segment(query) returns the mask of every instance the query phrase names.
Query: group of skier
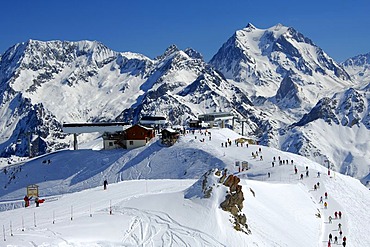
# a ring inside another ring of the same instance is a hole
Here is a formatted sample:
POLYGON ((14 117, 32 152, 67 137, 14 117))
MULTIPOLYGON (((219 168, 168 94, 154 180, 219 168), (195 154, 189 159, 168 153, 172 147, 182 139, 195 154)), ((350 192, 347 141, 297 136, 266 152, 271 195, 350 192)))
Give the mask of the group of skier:
MULTIPOLYGON (((346 236, 343 236, 342 227, 342 223, 339 222, 338 224, 338 228, 337 230, 339 234, 339 238, 342 238, 342 243, 343 247, 347 246, 346 245, 346 236)), ((338 244, 338 237, 336 236, 334 236, 334 241, 333 241, 333 237, 331 233, 329 235, 328 243, 328 247, 331 247, 332 240, 333 242, 334 244, 338 244)), ((334 216, 335 219, 339 219, 339 221, 342 217, 342 212, 340 211, 335 211, 334 216)), ((330 214, 329 219, 329 224, 332 224, 333 217, 330 214)))
MULTIPOLYGON (((338 242, 342 237, 342 243, 343 247, 345 247, 347 243, 346 240, 347 240, 345 236, 343 236, 342 228, 342 224, 340 221, 338 224, 338 228, 339 238, 338 236, 334 236, 334 239, 332 233, 329 233, 328 243, 328 247, 331 247, 333 242, 333 244, 339 244, 338 242)), ((336 220, 341 220, 342 216, 342 212, 340 211, 335 211, 334 214, 334 218, 330 214, 328 218, 328 223, 331 224, 332 224, 334 219, 336 220)), ((322 197, 321 195, 319 201, 320 205, 322 203, 324 207, 324 209, 327 209, 328 207, 328 201, 327 203, 328 197, 328 193, 326 192, 325 191, 322 197), (325 202, 324 200, 325 198, 325 202)), ((315 191, 319 188, 320 184, 318 181, 313 187, 314 187, 314 191, 315 191)), ((320 178, 320 174, 319 172, 317 177, 320 178)))
MULTIPOLYGON (((25 206, 26 208, 30 206, 30 201, 32 200, 32 196, 28 197, 26 194, 25 197, 23 199, 25 203, 25 206)), ((39 199, 37 196, 34 200, 36 207, 39 207, 40 203, 42 203, 46 200, 44 199, 39 199)))

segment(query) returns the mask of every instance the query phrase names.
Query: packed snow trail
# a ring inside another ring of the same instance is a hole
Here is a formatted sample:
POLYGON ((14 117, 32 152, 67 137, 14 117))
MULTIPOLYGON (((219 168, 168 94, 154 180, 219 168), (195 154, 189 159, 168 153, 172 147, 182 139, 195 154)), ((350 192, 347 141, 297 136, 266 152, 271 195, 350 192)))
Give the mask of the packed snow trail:
POLYGON ((346 221, 344 209, 341 206, 332 196, 331 194, 327 192, 325 184, 327 184, 328 180, 333 179, 335 172, 330 170, 331 176, 326 174, 322 174, 318 175, 317 171, 313 170, 308 170, 312 172, 316 172, 316 176, 314 175, 303 179, 301 183, 305 184, 317 205, 321 220, 321 236, 320 241, 322 242, 322 246, 328 246, 329 234, 331 234, 332 238, 330 241, 331 245, 336 244, 342 244, 342 240, 344 236, 348 233, 348 222, 346 221), (344 215, 340 219, 339 216, 335 217, 335 212, 340 212, 344 215), (339 222, 341 226, 342 235, 339 234, 339 230, 338 226, 339 222), (335 244, 334 240, 336 236, 338 239, 335 244), (324 207, 325 202, 328 206, 324 207), (325 197, 325 193, 327 193, 327 197, 325 197), (320 202, 321 196, 322 198, 322 202, 320 202), (313 188, 316 187, 316 190, 313 188))

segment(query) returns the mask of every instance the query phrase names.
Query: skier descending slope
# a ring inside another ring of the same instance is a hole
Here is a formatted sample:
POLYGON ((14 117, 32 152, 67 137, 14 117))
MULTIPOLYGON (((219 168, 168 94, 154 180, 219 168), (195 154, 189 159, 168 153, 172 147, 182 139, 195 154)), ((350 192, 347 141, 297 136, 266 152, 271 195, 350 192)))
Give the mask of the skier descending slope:
MULTIPOLYGON (((321 226, 322 231, 321 238, 322 246, 332 246, 333 242, 333 234, 338 234, 339 234, 339 230, 343 235, 348 231, 347 224, 346 220, 341 219, 343 209, 332 196, 329 196, 325 188, 325 183, 331 183, 335 182, 333 178, 328 176, 325 173, 324 176, 313 178, 308 178, 301 182, 308 186, 313 182, 317 184, 320 180, 320 186, 315 190, 310 190, 310 191, 314 198, 317 198, 317 206, 322 214, 322 228, 321 226), (322 203, 324 195, 325 201, 323 205, 322 203), (340 217, 335 217, 336 213, 340 217), (329 240, 327 237, 324 236, 329 236, 329 240), (330 224, 334 222, 336 224, 330 224), (328 221, 324 219, 329 219, 328 221)), ((334 242, 338 243, 338 237, 334 235, 334 242)), ((344 245, 347 243, 345 241, 344 245)), ((333 173, 333 171, 330 172, 333 173)))

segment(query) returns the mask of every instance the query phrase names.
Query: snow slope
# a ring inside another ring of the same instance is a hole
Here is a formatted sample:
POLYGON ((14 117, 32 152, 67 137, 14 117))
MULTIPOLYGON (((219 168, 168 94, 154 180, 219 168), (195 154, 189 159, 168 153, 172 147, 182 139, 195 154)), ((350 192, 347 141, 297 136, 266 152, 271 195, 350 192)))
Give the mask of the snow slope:
MULTIPOLYGON (((233 141, 241 136, 228 129, 211 129, 211 137, 197 131, 184 136, 172 147, 163 147, 157 140, 146 147, 130 151, 122 150, 107 151, 86 149, 77 151, 67 150, 57 152, 7 168, 7 174, 1 173, 0 205, 2 210, 0 218, 5 233, 0 240, 6 246, 192 246, 327 246, 328 233, 338 236, 337 225, 341 221, 343 233, 347 238, 348 246, 370 246, 370 240, 367 229, 370 218, 368 211, 370 204, 369 191, 358 180, 332 171, 329 177, 326 168, 301 156, 258 145, 236 146, 233 141), (247 217, 247 223, 252 233, 248 235, 234 230, 230 221, 229 213, 222 211, 219 205, 225 194, 225 186, 215 186, 211 197, 206 199, 197 196, 185 198, 185 191, 208 170, 216 167, 220 169, 225 168, 241 178, 245 200, 243 211, 247 217), (22 207, 22 199, 25 193, 25 185, 36 183, 40 186, 40 196, 47 200, 37 208, 33 203, 27 208, 22 207), (239 172, 234 161, 249 161, 250 170, 239 172), (342 219, 334 219, 330 225, 327 218, 336 211, 343 211, 342 219), (326 191, 329 196, 325 201, 329 204, 326 210, 318 200, 326 191), (103 190, 102 183, 105 178, 109 181, 108 190, 103 190), (220 147, 229 137, 233 145, 226 147, 220 147), (284 160, 284 164, 277 163, 272 167, 273 158, 284 160), (257 158, 253 158, 251 154, 257 152, 261 148, 257 158), (312 185, 320 183, 319 189, 314 190, 312 185), (48 159, 52 160, 49 165, 41 162, 48 159), (294 173, 294 165, 297 165, 298 173, 294 173), (303 180, 299 179, 299 174, 304 174, 303 180), (309 176, 305 177, 308 166, 309 176), (322 217, 315 216, 319 211, 322 217), (317 178, 317 171, 322 174, 317 178)), ((97 148, 97 143, 93 142, 89 145, 97 148)))

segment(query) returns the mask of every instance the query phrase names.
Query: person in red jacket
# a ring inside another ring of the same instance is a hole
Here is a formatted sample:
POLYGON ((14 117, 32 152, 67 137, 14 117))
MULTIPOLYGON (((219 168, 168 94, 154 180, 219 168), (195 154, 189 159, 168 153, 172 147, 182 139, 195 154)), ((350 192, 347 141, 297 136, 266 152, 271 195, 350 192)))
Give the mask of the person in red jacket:
POLYGON ((24 198, 25 203, 25 207, 28 207, 29 206, 29 202, 30 200, 28 196, 26 195, 24 198))

